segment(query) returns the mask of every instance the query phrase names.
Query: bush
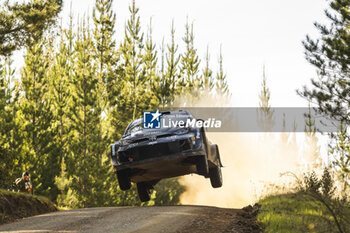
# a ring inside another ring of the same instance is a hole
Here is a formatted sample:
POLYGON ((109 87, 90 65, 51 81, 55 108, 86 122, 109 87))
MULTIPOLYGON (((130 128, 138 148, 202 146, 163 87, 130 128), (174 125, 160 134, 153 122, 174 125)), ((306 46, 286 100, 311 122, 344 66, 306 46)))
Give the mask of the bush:
POLYGON ((312 198, 314 201, 322 204, 333 218, 334 221, 330 221, 331 224, 335 224, 337 228, 340 233, 346 232, 350 232, 349 209, 350 205, 347 196, 341 197, 335 195, 336 191, 336 187, 334 185, 334 181, 327 168, 325 168, 322 177, 318 178, 315 172, 312 172, 304 175, 302 186, 300 191, 304 194, 312 198))

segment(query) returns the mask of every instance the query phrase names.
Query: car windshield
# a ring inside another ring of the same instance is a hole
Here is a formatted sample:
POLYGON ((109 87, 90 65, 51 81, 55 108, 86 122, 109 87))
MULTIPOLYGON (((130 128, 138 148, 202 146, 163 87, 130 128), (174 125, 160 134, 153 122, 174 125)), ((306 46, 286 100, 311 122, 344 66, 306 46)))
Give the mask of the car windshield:
MULTIPOLYGON (((178 125, 181 121, 185 123, 188 119, 193 119, 191 115, 182 113, 180 114, 164 114, 160 117, 165 120, 165 124, 169 125, 172 127, 178 128, 180 126, 178 125), (170 121, 174 123, 171 124, 169 123, 170 121)), ((140 120, 135 120, 139 122, 136 122, 132 123, 126 130, 124 136, 130 135, 137 132, 144 130, 143 126, 143 122, 142 119, 138 119, 140 120)), ((160 130, 158 129, 147 129, 147 131, 160 130)), ((180 124, 184 124, 182 123, 180 123, 180 124)))
POLYGON ((162 117, 167 125, 171 125, 173 127, 179 127, 179 124, 185 124, 189 118, 189 120, 194 119, 191 116, 182 114, 172 114, 170 115, 163 115, 162 117))

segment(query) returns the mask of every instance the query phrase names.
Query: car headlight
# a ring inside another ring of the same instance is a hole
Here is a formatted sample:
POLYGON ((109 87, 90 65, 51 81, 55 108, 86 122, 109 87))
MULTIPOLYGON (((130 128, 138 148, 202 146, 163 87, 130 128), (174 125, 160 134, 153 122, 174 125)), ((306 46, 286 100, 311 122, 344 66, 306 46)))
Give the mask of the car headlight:
POLYGON ((131 141, 133 140, 126 139, 121 140, 119 142, 120 146, 125 146, 133 142, 131 141))
POLYGON ((188 128, 181 128, 177 130, 176 129, 175 134, 179 135, 184 134, 185 134, 189 131, 188 128))

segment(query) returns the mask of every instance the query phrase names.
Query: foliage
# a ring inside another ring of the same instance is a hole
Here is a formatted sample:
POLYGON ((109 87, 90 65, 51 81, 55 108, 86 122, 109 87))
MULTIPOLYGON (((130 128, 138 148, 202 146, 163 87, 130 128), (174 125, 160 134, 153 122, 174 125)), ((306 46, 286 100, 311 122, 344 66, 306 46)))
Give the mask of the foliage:
POLYGON ((264 65, 263 72, 263 77, 261 93, 260 92, 259 98, 260 102, 259 103, 258 122, 259 126, 261 127, 264 132, 269 132, 275 124, 274 115, 273 117, 274 112, 271 108, 270 103, 270 90, 267 85, 266 80, 265 70, 265 66, 264 65))
POLYGON ((185 41, 186 49, 184 53, 181 58, 181 78, 180 87, 182 91, 186 96, 186 104, 191 106, 195 103, 193 102, 198 99, 200 92, 199 92, 201 85, 201 78, 199 74, 199 70, 200 60, 197 54, 197 51, 194 46, 194 38, 193 23, 189 26, 188 18, 185 27, 185 35, 183 38, 184 43, 185 41))
POLYGON ((92 39, 89 31, 86 31, 84 21, 81 30, 75 45, 75 51, 76 51, 73 81, 72 84, 72 104, 69 117, 71 121, 73 137, 70 149, 75 156, 70 158, 67 169, 73 176, 71 187, 72 191, 79 193, 78 199, 82 207, 94 206, 97 199, 93 197, 101 188, 97 185, 99 176, 92 175, 99 170, 95 170, 95 166, 101 166, 101 158, 104 150, 103 146, 102 129, 100 126, 101 122, 101 110, 99 102, 98 89, 98 78, 94 72, 96 68, 95 64, 91 64, 93 47, 92 39))
MULTIPOLYGON (((292 193, 288 194, 282 194, 269 196, 259 201, 261 207, 258 216, 258 221, 261 222, 264 228, 264 232, 291 232, 321 232, 325 233, 332 232, 337 232, 337 229, 334 223, 333 217, 327 211, 326 207, 319 203, 314 201, 314 199, 301 193, 292 193)), ((348 211, 346 216, 350 216, 350 212, 348 211)))
MULTIPOLYGON (((210 67, 209 62, 210 64, 209 46, 207 46, 207 49, 205 59, 205 66, 203 70, 202 69, 203 75, 203 81, 202 79, 203 87, 203 92, 209 95, 212 93, 210 93, 214 86, 214 81, 212 76, 213 72, 210 67)), ((225 87, 225 83, 223 79, 222 81, 222 77, 217 79, 221 81, 219 81, 218 84, 220 92, 221 94, 221 87, 219 86, 224 86, 224 90, 225 88, 227 89, 222 91, 224 92, 228 92, 228 90, 227 83, 225 87)), ((216 76, 219 77, 223 75, 221 75, 216 76)), ((221 64, 220 62, 222 69, 222 61, 221 64)))
POLYGON ((230 94, 229 89, 227 82, 226 75, 224 72, 223 67, 223 59, 222 50, 222 46, 220 46, 220 52, 218 61, 219 65, 219 69, 216 75, 216 93, 221 97, 225 98, 229 98, 230 94))
POLYGON ((349 202, 346 197, 340 198, 335 195, 336 188, 335 187, 333 178, 326 167, 321 178, 317 178, 316 173, 312 172, 304 176, 302 192, 311 197, 317 202, 321 203, 325 207, 327 212, 333 217, 334 222, 339 232, 348 232, 350 225, 349 217, 348 212, 349 206, 349 202))
POLYGON ((140 19, 137 14, 139 10, 135 5, 135 1, 134 0, 129 8, 130 13, 130 17, 127 23, 125 30, 125 37, 124 42, 121 49, 122 52, 121 57, 124 68, 125 67, 124 71, 123 80, 124 87, 121 96, 122 100, 120 102, 125 112, 130 112, 126 118, 131 119, 135 119, 141 115, 142 110, 146 107, 141 105, 145 102, 142 100, 147 89, 143 87, 149 87, 147 78, 145 74, 145 69, 143 65, 144 50, 143 37, 144 36, 141 32, 140 19))
POLYGON ((293 193, 278 195, 271 195, 258 202, 262 205, 258 217, 258 221, 262 222, 265 227, 266 232, 348 232, 350 225, 349 219, 350 215, 350 201, 346 198, 341 198, 336 195, 336 187, 334 184, 334 179, 326 167, 321 178, 318 177, 315 172, 311 172, 304 175, 303 179, 296 178, 296 191, 293 193))
MULTIPOLYGON (((342 181, 348 182, 349 172, 348 166, 349 158, 349 154, 347 150, 346 142, 348 135, 348 129, 350 121, 348 110, 350 106, 350 80, 349 75, 350 69, 349 65, 350 59, 348 55, 350 51, 350 33, 349 29, 350 17, 349 9, 350 5, 350 0, 332 0, 330 3, 330 9, 324 11, 329 21, 329 25, 324 25, 317 23, 314 23, 320 34, 320 38, 315 40, 307 36, 303 44, 305 48, 306 59, 317 68, 318 75, 318 79, 312 79, 312 88, 303 87, 305 88, 297 93, 317 105, 317 111, 325 117, 340 123, 341 127, 339 134, 331 133, 330 135, 334 141, 330 144, 334 170, 338 172, 339 177, 343 177, 342 181)), ((345 182, 342 186, 346 186, 345 182)))
MULTIPOLYGON (((179 70, 178 65, 180 60, 180 56, 177 53, 178 49, 178 45, 175 42, 175 32, 174 21, 172 21, 171 32, 171 41, 167 46, 167 50, 166 59, 167 69, 165 77, 165 80, 161 83, 164 83, 163 86, 169 88, 169 92, 170 93, 166 92, 162 94, 166 97, 163 97, 165 100, 168 93, 168 100, 164 101, 163 99, 162 102, 167 102, 169 106, 170 105, 174 103, 175 96, 180 93, 177 93, 178 89, 179 70)), ((163 107, 164 107, 164 103, 163 103, 163 107)))
POLYGON ((341 123, 339 131, 333 138, 333 144, 328 145, 330 146, 329 154, 331 157, 332 165, 337 175, 338 180, 341 182, 342 189, 341 191, 343 196, 350 195, 350 141, 348 131, 346 127, 341 123))
POLYGON ((115 49, 116 43, 113 37, 115 29, 116 16, 111 7, 112 7, 113 0, 97 0, 95 6, 93 13, 94 26, 95 26, 94 32, 95 58, 97 63, 98 69, 97 74, 99 81, 100 95, 104 97, 101 104, 107 104, 109 108, 113 108, 116 103, 116 96, 118 95, 117 84, 118 67, 116 67, 118 60, 117 54, 115 49))
POLYGON ((5 0, 0 7, 0 55, 9 55, 14 51, 26 45, 30 46, 41 38, 45 30, 51 26, 54 23, 57 16, 62 8, 63 0, 50 0, 46 1, 36 0, 23 3, 15 3, 11 5, 8 0, 5 0))
POLYGON ((27 49, 27 53, 25 57, 25 65, 22 71, 22 90, 24 94, 21 99, 22 123, 24 127, 23 136, 24 138, 22 154, 23 158, 21 162, 24 169, 30 172, 33 184, 33 188, 37 193, 48 196, 53 199, 56 197, 57 189, 54 184, 54 178, 59 172, 59 156, 56 155, 57 148, 54 142, 52 127, 53 119, 53 114, 51 110, 51 100, 49 92, 49 83, 48 74, 51 59, 48 49, 44 49, 47 44, 40 42, 27 49))
POLYGON ((16 172, 21 172, 20 164, 21 160, 18 155, 20 151, 22 139, 19 132, 20 128, 19 123, 16 121, 18 116, 18 107, 16 103, 19 97, 18 84, 14 82, 14 78, 15 70, 11 69, 12 61, 8 56, 5 60, 0 60, 0 158, 0 177, 3 177, 7 179, 0 179, 0 187, 8 187, 16 177, 16 172), (14 166, 9 166, 10 163, 14 166), (10 87, 12 83, 13 87, 10 87))
MULTIPOLYGON (((16 19, 12 24, 7 22, 0 26, 0 37, 6 35, 6 41, 0 45, 0 56, 22 47, 26 47, 25 63, 19 76, 13 69, 10 57, 2 56, 0 63, 0 185, 6 188, 25 170, 29 171, 34 188, 35 194, 45 195, 61 207, 74 208, 99 206, 154 205, 172 205, 179 204, 179 196, 184 190, 176 178, 164 180, 157 184, 148 203, 140 203, 134 183, 129 191, 120 190, 116 176, 111 167, 109 155, 109 145, 120 138, 124 130, 131 120, 141 117, 143 111, 163 107, 172 107, 175 99, 185 91, 189 93, 197 92, 197 97, 208 92, 215 94, 215 84, 209 64, 209 51, 206 55, 207 63, 203 71, 203 80, 200 71, 200 62, 193 44, 194 37, 193 26, 186 25, 187 31, 185 37, 186 51, 184 55, 178 53, 178 46, 175 42, 175 28, 173 23, 171 27, 171 39, 167 45, 163 45, 160 60, 157 42, 153 41, 151 20, 145 40, 135 1, 130 2, 130 17, 125 26, 124 38, 119 47, 115 38, 116 16, 112 9, 113 0, 96 0, 91 22, 84 18, 75 21, 71 13, 68 28, 54 28, 54 20, 61 7, 61 1, 35 1, 25 4, 4 5, 0 12, 5 17, 0 20, 16 19), (46 29, 58 30, 60 37, 43 33, 46 29), (8 30, 19 27, 11 34, 1 34, 4 26, 8 30), (35 24, 29 27, 30 22, 35 24)), ((226 75, 223 75, 220 82, 226 83, 226 75)), ((196 100, 191 98, 188 103, 196 100)))
POLYGON ((309 105, 309 111, 306 117, 305 118, 305 130, 304 128, 305 136, 305 144, 306 146, 303 151, 304 158, 306 158, 307 165, 306 169, 307 171, 314 170, 319 170, 322 166, 322 159, 320 153, 320 147, 318 144, 318 139, 316 135, 315 119, 311 116, 311 108, 309 105))
POLYGON ((312 80, 313 89, 304 88, 304 90, 299 92, 300 94, 318 105, 321 113, 334 119, 341 121, 348 125, 349 121, 347 110, 349 107, 349 97, 350 93, 349 76, 348 76, 350 69, 349 65, 350 59, 347 55, 350 50, 350 41, 349 43, 350 34, 348 27, 350 18, 350 14, 348 10, 350 6, 350 1, 346 0, 333 0, 330 4, 331 11, 326 9, 326 15, 330 22, 330 27, 316 23, 315 24, 321 35, 321 39, 313 40, 308 36, 304 42, 305 52, 307 60, 317 68, 319 78, 312 80))
POLYGON ((155 194, 156 196, 154 200, 154 204, 157 205, 176 205, 180 204, 180 196, 184 191, 185 193, 185 187, 179 183, 178 178, 170 178, 160 181, 155 187, 155 194))

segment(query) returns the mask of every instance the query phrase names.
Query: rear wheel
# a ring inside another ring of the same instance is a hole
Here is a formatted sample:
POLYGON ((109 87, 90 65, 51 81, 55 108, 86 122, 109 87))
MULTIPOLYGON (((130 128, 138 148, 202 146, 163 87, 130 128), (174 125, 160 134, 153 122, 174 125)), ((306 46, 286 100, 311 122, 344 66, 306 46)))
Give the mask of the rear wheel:
POLYGON ((220 165, 219 165, 212 168, 210 168, 209 173, 211 184, 213 188, 217 188, 221 187, 223 183, 222 174, 221 168, 220 165))
POLYGON ((137 189, 139 197, 141 201, 141 202, 145 202, 150 200, 150 191, 148 186, 147 183, 143 182, 139 182, 141 183, 137 183, 137 189))
POLYGON ((131 184, 129 175, 127 170, 123 170, 121 171, 117 171, 117 178, 119 183, 120 189, 124 191, 129 189, 131 188, 131 184))

